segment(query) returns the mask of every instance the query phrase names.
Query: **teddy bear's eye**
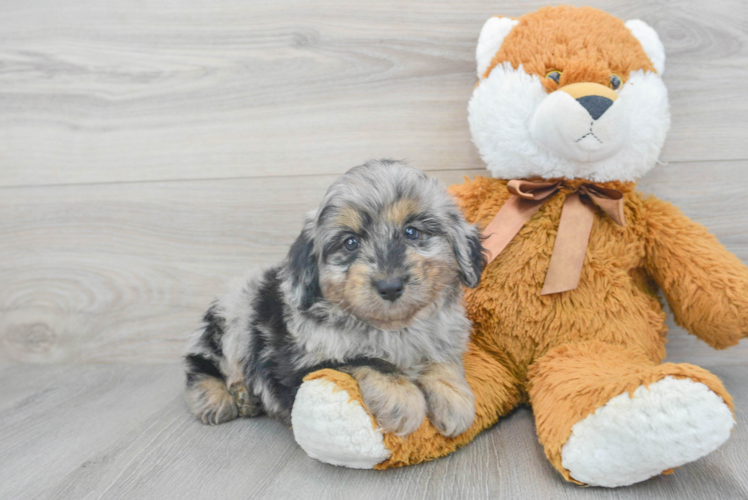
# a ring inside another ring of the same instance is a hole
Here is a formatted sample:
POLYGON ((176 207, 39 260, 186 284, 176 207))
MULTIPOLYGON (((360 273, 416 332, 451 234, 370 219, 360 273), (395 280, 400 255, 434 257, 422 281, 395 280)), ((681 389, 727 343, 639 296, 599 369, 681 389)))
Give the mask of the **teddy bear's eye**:
POLYGON ((610 86, 613 90, 617 90, 621 87, 622 82, 621 78, 617 75, 614 74, 610 76, 610 86))
POLYGON ((551 70, 553 71, 549 71, 546 75, 546 78, 548 78, 552 80, 557 84, 558 84, 560 80, 561 72, 557 70, 551 70))

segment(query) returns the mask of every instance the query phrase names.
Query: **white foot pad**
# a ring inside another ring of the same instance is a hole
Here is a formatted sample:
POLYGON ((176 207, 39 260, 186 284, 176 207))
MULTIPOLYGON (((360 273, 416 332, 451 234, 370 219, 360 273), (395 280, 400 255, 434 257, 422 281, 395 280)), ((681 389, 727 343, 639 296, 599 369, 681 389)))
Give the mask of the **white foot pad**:
POLYGON ((390 457, 391 453, 384 445, 382 431, 373 429, 371 417, 357 401, 351 401, 348 392, 344 390, 335 391, 333 383, 320 379, 303 382, 297 393, 292 412, 292 425, 296 441, 309 456, 326 463, 353 468, 370 469, 390 457))
POLYGON ((703 384, 687 379, 676 379, 669 376, 646 387, 638 387, 631 398, 626 392, 613 398, 593 413, 573 426, 570 437, 562 448, 562 463, 574 479, 593 486, 617 487, 637 483, 659 474, 665 470, 691 462, 712 452, 728 439, 735 422, 732 413, 722 399, 703 384))

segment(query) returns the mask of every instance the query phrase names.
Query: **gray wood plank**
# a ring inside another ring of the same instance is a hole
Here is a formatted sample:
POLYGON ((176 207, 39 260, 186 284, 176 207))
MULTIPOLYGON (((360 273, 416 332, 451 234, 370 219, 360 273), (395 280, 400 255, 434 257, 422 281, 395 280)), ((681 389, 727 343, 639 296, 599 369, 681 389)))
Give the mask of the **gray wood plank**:
MULTIPOLYGON (((252 268, 256 269, 281 261, 300 229, 304 213, 315 208, 334 176, 185 182, 119 184, 5 189, 0 199, 0 312, 0 360, 35 362, 56 361, 173 361, 182 354, 187 334, 195 328, 201 315, 227 280, 252 268)), ((461 173, 446 173, 443 177, 451 182, 460 181, 461 173)))
MULTIPOLYGON (((476 40, 482 23, 493 14, 519 15, 547 4, 543 1, 468 2, 384 1, 363 4, 334 0, 312 3, 293 0, 278 2, 186 1, 179 4, 129 1, 103 3, 92 0, 6 1, 0 7, 0 185, 34 185, 172 179, 219 178, 338 173, 370 156, 408 158, 428 169, 483 168, 466 128, 466 105, 475 81, 473 60, 476 40)), ((669 2, 599 0, 588 2, 623 18, 642 18, 657 28, 669 54, 664 78, 672 94, 673 126, 662 157, 667 161, 747 159, 748 98, 742 88, 748 76, 748 4, 737 0, 715 0, 706 8, 696 0, 669 2)))
POLYGON ((20 365, 0 367, 0 401, 5 401, 9 391, 20 398, 0 410, 0 498, 81 499, 257 498, 362 499, 419 498, 453 499, 634 499, 736 499, 748 496, 748 459, 744 452, 748 435, 748 366, 711 367, 735 396, 738 424, 730 440, 715 453, 677 470, 673 475, 657 477, 635 486, 620 489, 582 488, 564 482, 546 461, 536 436, 530 410, 519 409, 453 455, 425 464, 381 472, 353 470, 325 465, 307 457, 296 445, 289 429, 264 417, 240 420, 215 427, 204 426, 190 416, 180 395, 183 381, 179 365, 100 365, 88 366, 20 365))
MULTIPOLYGON (((117 440, 123 433, 132 432, 138 433, 153 423, 153 417, 160 414, 166 402, 173 401, 177 409, 182 398, 171 386, 163 383, 165 376, 173 378, 174 367, 149 367, 145 369, 134 366, 105 366, 89 367, 16 365, 3 367, 0 371, 0 400, 4 401, 0 414, 0 498, 32 498, 43 491, 56 492, 55 483, 72 469, 89 467, 98 447, 109 440, 117 440), (6 404, 6 393, 15 402, 6 404)), ((162 427, 167 423, 166 418, 157 422, 162 427)))
MULTIPOLYGON (((224 289, 224 283, 248 269, 262 267, 281 260, 300 229, 303 214, 316 206, 334 176, 307 176, 230 180, 130 183, 45 187, 7 188, 0 190, 0 312, 0 360, 30 362, 166 362, 176 360, 182 354, 186 338, 212 299, 224 289)), ((672 164, 658 168, 643 181, 642 188, 682 205, 689 216, 709 226, 729 249, 748 263, 748 200, 741 194, 746 182, 740 182, 748 161, 711 163, 672 164)), ((676 330, 671 336, 670 353, 697 363, 732 362, 746 359, 748 341, 733 349, 719 353, 676 330)), ((447 183, 461 182, 463 171, 438 172, 447 183)))

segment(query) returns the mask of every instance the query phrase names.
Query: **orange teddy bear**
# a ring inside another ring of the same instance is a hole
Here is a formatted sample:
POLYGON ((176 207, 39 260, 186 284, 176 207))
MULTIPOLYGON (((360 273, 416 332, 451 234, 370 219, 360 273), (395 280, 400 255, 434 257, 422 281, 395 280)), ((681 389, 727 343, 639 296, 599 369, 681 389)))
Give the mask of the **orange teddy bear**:
POLYGON ((521 404, 532 405, 539 439, 549 460, 565 479, 576 483, 614 487, 638 482, 709 454, 729 438, 734 422, 731 398, 718 377, 695 365, 665 363, 665 312, 656 292, 662 290, 678 323, 718 350, 735 344, 748 333, 748 269, 704 229, 667 203, 635 191, 635 181, 656 164, 669 124, 667 93, 659 75, 664 71, 664 50, 655 31, 640 20, 625 22, 593 8, 548 7, 515 19, 493 17, 484 25, 476 51, 479 81, 468 107, 472 137, 495 179, 479 178, 451 188, 469 220, 483 228, 492 261, 485 270, 479 287, 466 293, 466 305, 475 330, 464 361, 467 379, 476 397, 476 420, 468 431, 452 440, 439 434, 428 421, 408 437, 383 434, 366 410, 353 379, 328 369, 309 375, 297 394, 293 418, 295 438, 310 456, 339 465, 379 469, 415 463, 447 455, 521 404))

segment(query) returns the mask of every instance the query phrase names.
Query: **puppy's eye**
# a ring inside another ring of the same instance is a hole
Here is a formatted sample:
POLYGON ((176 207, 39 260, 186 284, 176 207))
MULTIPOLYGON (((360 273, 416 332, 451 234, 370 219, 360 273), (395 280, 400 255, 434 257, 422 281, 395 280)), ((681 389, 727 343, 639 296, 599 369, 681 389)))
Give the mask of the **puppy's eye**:
POLYGON ((546 75, 546 78, 548 78, 552 80, 557 84, 558 84, 560 80, 561 72, 557 70, 551 70, 553 71, 549 71, 546 75))
POLYGON ((405 238, 408 239, 413 240, 418 239, 419 235, 419 231, 416 229, 412 227, 407 227, 405 230, 405 238))
POLYGON ((352 252, 356 250, 359 246, 359 242, 357 238, 353 237, 350 237, 345 240, 344 245, 345 249, 352 252))
POLYGON ((610 77, 610 86, 613 90, 617 90, 621 87, 622 82, 621 78, 617 75, 613 74, 610 77))

